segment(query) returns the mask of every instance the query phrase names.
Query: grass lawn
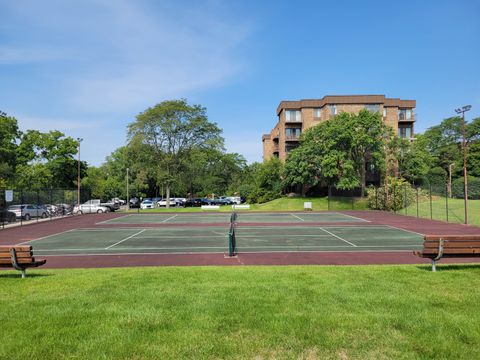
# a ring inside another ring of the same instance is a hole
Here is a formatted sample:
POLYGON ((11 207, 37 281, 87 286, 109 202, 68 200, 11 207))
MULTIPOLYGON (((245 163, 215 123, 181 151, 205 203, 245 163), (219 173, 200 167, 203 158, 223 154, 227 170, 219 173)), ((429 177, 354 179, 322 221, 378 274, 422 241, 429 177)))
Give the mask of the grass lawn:
POLYGON ((33 276, 21 280, 16 272, 0 271, 0 313, 1 325, 0 358, 9 359, 233 359, 480 359, 480 314, 478 307, 480 296, 480 265, 452 266, 440 265, 438 272, 432 273, 429 266, 355 266, 241 267, 160 267, 113 269, 32 270, 33 276))
MULTIPOLYGON (((432 212, 430 213, 430 203, 428 199, 426 199, 418 204, 419 212, 419 216, 421 217, 430 219, 430 214, 432 213, 432 219, 437 220, 447 221, 447 210, 446 212, 447 205, 445 197, 434 197, 432 200, 432 212)), ((456 223, 464 223, 464 199, 448 199, 448 221, 456 223)), ((480 226, 480 200, 468 200, 469 224, 480 226)), ((417 208, 416 203, 406 208, 406 213, 412 216, 416 216, 417 212, 417 208)), ((405 209, 403 209, 398 212, 400 214, 405 214, 405 209)))
MULTIPOLYGON (((304 202, 312 202, 313 211, 328 210, 328 201, 327 197, 295 198, 282 197, 266 203, 260 204, 251 204, 250 210, 259 211, 300 211, 304 210, 304 202)), ((367 209, 367 203, 366 199, 354 198, 336 198, 331 200, 330 205, 330 210, 362 210, 367 209)), ((160 208, 140 210, 140 212, 163 212, 167 211, 184 212, 206 212, 199 207, 175 208, 176 207, 168 209, 164 208, 160 208)), ((221 206, 219 211, 231 212, 231 206, 221 206)), ((137 212, 137 209, 132 209, 131 212, 137 212)))

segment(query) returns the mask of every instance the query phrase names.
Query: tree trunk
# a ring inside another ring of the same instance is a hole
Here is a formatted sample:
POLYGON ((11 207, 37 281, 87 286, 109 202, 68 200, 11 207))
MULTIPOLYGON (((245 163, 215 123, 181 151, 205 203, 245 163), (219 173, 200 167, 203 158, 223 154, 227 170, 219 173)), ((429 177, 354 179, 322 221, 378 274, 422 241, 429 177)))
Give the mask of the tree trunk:
POLYGON ((166 208, 170 208, 170 186, 168 183, 166 186, 166 208))

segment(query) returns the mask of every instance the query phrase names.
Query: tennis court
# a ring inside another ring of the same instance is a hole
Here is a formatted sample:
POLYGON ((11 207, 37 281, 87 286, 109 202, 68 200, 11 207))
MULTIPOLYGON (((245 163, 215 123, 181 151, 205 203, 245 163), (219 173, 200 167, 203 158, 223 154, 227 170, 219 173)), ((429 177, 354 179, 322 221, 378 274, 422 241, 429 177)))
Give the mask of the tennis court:
MULTIPOLYGON (((169 213, 145 214, 130 214, 97 223, 98 224, 154 224, 171 223, 175 224, 188 223, 208 224, 211 223, 229 223, 231 214, 226 212, 222 213, 216 213, 179 213, 175 214, 169 213)), ((334 212, 308 213, 298 213, 293 212, 287 213, 240 213, 238 223, 292 223, 312 222, 316 223, 345 222, 370 222, 361 218, 345 214, 334 212)))
MULTIPOLYGON (((76 255, 121 254, 226 253, 228 248, 228 226, 210 226, 208 227, 199 227, 115 228, 91 228, 75 229, 27 242, 25 243, 34 245, 35 252, 40 255, 76 255)), ((372 251, 409 251, 422 248, 422 235, 388 226, 368 225, 322 226, 236 226, 236 241, 238 253, 267 252, 314 252, 347 251, 351 252, 372 251)))

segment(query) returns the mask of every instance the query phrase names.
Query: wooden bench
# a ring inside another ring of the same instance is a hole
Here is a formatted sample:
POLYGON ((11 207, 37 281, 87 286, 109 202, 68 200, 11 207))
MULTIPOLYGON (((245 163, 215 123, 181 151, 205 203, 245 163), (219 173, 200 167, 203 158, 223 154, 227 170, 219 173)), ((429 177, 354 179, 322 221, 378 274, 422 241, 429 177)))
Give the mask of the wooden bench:
POLYGON ((424 247, 422 251, 415 251, 414 254, 420 257, 432 259, 432 271, 436 271, 436 261, 438 261, 442 258, 480 257, 480 235, 447 235, 443 236, 433 235, 425 235, 424 240, 424 247))
POLYGON ((22 278, 25 278, 26 274, 26 269, 30 267, 38 267, 45 264, 47 260, 37 260, 33 257, 33 253, 32 246, 24 245, 11 245, 9 246, 0 246, 0 267, 5 268, 14 268, 22 272, 22 278))

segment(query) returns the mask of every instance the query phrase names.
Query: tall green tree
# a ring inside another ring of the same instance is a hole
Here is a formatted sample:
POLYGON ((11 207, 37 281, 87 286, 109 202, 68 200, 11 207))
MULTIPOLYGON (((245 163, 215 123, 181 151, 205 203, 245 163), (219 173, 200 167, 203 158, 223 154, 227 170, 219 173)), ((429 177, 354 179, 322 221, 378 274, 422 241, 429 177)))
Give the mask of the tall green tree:
POLYGON ((360 185, 363 195, 365 188, 367 163, 373 165, 378 169, 382 167, 384 160, 385 136, 389 131, 379 113, 362 110, 358 114, 342 113, 329 120, 307 130, 302 136, 300 146, 291 153, 293 159, 287 159, 285 177, 288 183, 294 185, 299 183, 312 185, 321 180, 334 184, 341 189, 351 189, 360 185))
MULTIPOLYGON (((129 146, 135 148, 144 145, 148 146, 152 161, 156 166, 158 183, 164 185, 166 190, 166 198, 170 199, 170 191, 173 184, 178 181, 182 170, 184 169, 192 151, 203 149, 223 149, 223 140, 220 135, 221 131, 216 124, 208 121, 205 108, 199 105, 189 105, 186 99, 165 101, 160 103, 138 115, 135 122, 131 123, 128 128, 129 146)), ((169 207, 169 201, 166 206, 169 207)))
POLYGON ((21 133, 18 127, 17 121, 14 117, 0 116, 0 186, 4 187, 12 183, 14 177, 17 158, 17 149, 18 147, 17 142, 20 137, 21 133))

